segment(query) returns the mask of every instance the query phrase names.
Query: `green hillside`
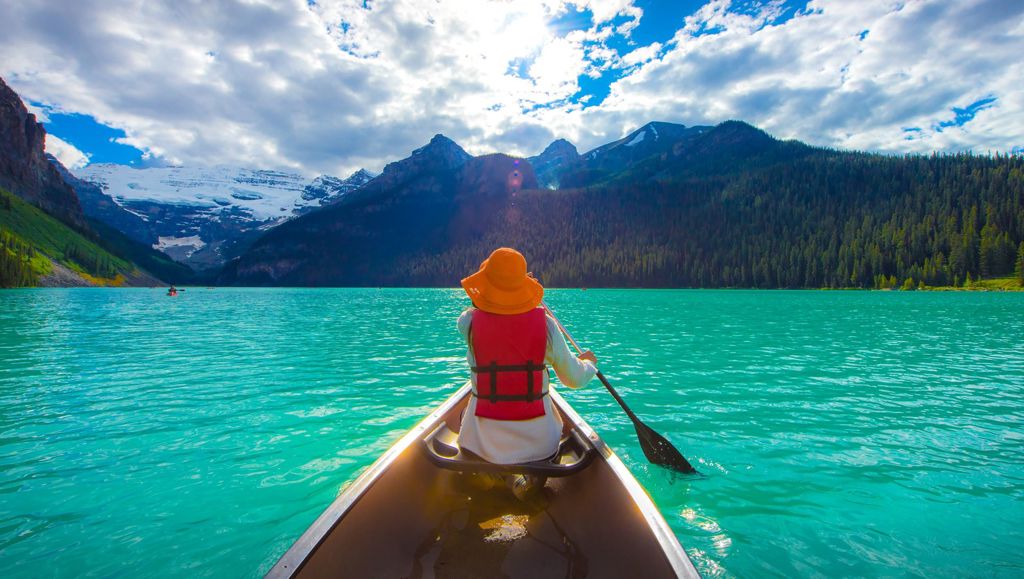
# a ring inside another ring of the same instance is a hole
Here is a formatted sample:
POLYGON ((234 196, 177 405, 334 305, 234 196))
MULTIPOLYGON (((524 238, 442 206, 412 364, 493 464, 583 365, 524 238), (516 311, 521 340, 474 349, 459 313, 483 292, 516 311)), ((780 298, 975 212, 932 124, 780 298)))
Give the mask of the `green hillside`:
POLYGON ((173 260, 165 254, 130 238, 125 234, 102 222, 89 219, 89 224, 100 236, 104 247, 116 254, 128 258, 135 264, 162 280, 172 283, 191 283, 201 281, 198 275, 188 266, 173 260))
POLYGON ((0 287, 15 287, 36 285, 40 279, 53 271, 52 261, 67 267, 85 280, 98 285, 123 285, 127 276, 138 272, 133 264, 111 253, 90 239, 4 189, 0 189, 0 287))

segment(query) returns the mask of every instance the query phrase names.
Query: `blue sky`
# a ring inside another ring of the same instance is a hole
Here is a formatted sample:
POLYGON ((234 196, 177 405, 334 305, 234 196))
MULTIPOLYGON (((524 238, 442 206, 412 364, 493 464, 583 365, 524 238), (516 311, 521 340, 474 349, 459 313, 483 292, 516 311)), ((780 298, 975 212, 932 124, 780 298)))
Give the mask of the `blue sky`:
MULTIPOLYGON (((627 35, 614 35, 605 44, 622 54, 628 53, 631 49, 656 43, 664 45, 672 39, 687 17, 692 16, 706 4, 698 0, 661 1, 647 0, 633 3, 644 12, 636 27, 627 35)), ((580 76, 580 91, 573 96, 573 102, 583 102, 593 106, 601 103, 608 94, 612 83, 619 78, 618 71, 608 71, 597 78, 591 78, 585 75, 580 76)), ((584 9, 580 11, 572 10, 552 21, 557 29, 574 30, 584 29, 592 25, 592 12, 584 9)), ((779 4, 779 16, 774 22, 781 25, 806 7, 807 1, 786 1, 779 4)), ((733 8, 740 12, 756 12, 763 4, 754 2, 738 2, 733 8)), ((630 21, 627 17, 620 16, 611 22, 620 24, 630 21)), ((696 36, 710 35, 711 31, 699 31, 696 36)))
MULTIPOLYGON (((46 115, 47 119, 44 125, 48 133, 57 137, 83 151, 89 151, 91 163, 111 163, 138 166, 142 160, 143 151, 133 146, 118 141, 126 136, 123 130, 110 127, 98 122, 92 116, 76 113, 66 114, 52 112, 46 115)), ((46 106, 38 103, 29 103, 39 110, 46 106)))
POLYGON ((41 3, 0 0, 8 31, 0 40, 0 73, 43 120, 50 134, 48 149, 73 168, 89 163, 214 165, 223 164, 345 175, 361 167, 379 171, 388 161, 402 158, 440 131, 476 154, 498 151, 527 156, 537 153, 555 138, 567 138, 583 152, 621 136, 653 119, 692 125, 743 119, 781 138, 796 138, 815 145, 895 153, 943 151, 1010 152, 1024 147, 1024 73, 1018 61, 1024 50, 1024 2, 1013 0, 862 0, 763 1, 549 0, 510 3, 499 0, 338 0, 199 3, 182 12, 180 3, 137 0, 83 0, 41 3))

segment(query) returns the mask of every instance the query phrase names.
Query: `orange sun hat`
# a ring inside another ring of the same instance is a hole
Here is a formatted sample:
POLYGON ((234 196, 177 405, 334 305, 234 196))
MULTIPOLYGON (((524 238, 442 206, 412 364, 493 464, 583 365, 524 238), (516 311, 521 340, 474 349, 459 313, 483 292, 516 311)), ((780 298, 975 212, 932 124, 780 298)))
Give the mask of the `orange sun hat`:
POLYGON ((540 283, 528 274, 526 261, 523 255, 514 249, 503 247, 495 250, 481 265, 479 271, 461 280, 462 286, 477 308, 491 313, 510 315, 524 313, 537 307, 542 300, 544 291, 540 283))

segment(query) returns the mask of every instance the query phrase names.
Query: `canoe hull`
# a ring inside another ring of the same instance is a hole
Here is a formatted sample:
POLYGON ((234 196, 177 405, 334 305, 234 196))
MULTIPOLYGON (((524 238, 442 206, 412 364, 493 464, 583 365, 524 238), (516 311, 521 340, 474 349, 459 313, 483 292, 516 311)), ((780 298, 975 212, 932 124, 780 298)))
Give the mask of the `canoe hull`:
POLYGON ((529 502, 518 501, 504 488, 482 491, 468 475, 435 467, 421 450, 419 440, 443 420, 455 429, 467 399, 469 387, 463 387, 405 436, 344 491, 271 570, 267 577, 493 577, 697 577, 697 573, 653 503, 617 457, 555 391, 551 395, 562 416, 592 442, 600 455, 590 466, 574 476, 549 480, 541 497, 529 502))

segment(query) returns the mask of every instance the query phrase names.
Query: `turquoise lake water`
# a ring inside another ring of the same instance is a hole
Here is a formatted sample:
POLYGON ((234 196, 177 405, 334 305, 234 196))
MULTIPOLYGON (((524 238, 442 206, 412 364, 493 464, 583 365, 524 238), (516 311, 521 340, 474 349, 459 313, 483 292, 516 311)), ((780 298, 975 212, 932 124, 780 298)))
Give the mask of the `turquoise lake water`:
MULTIPOLYGON (((597 380, 582 390, 561 392, 618 453, 650 493, 703 575, 730 577, 856 576, 1017 577, 1024 575, 1024 294, 904 292, 551 290, 547 300, 580 342, 596 351, 605 374, 641 417, 683 451, 704 476, 678 477, 645 461, 629 422, 597 380)), ((153 576, 257 577, 264 573, 345 485, 465 380, 464 351, 453 322, 467 302, 461 291, 377 289, 189 289, 174 299, 150 288, 0 291, 0 574, 8 577, 153 576)))

